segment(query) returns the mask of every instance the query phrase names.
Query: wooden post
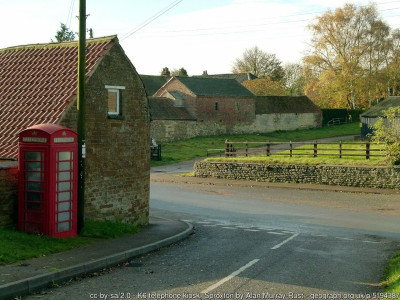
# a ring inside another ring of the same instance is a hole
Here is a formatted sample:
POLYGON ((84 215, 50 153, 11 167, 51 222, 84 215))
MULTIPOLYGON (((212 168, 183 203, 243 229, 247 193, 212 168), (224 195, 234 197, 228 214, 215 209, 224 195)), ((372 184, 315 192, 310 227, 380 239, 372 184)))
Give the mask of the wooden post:
POLYGON ((366 142, 366 159, 369 159, 370 157, 370 142, 366 142))
POLYGON ((317 141, 314 141, 314 142, 313 157, 317 157, 317 141))
POLYGON ((77 216, 77 230, 79 234, 84 226, 84 205, 85 201, 84 197, 85 175, 85 160, 86 156, 85 135, 85 119, 86 115, 85 92, 85 83, 86 61, 86 0, 80 0, 79 5, 79 32, 78 55, 78 78, 77 99, 78 121, 77 125, 78 141, 78 193, 77 216))
POLYGON ((290 143, 290 157, 292 157, 293 146, 291 140, 290 143))
POLYGON ((246 142, 245 146, 246 145, 245 151, 247 153, 245 155, 247 158, 248 154, 248 142, 246 142))
POLYGON ((270 144, 271 143, 267 142, 266 147, 266 155, 269 156, 270 156, 270 144))
POLYGON ((339 149, 339 157, 342 158, 342 143, 340 140, 339 149))
POLYGON ((230 140, 226 139, 225 144, 225 157, 228 157, 229 155, 229 141, 230 140))

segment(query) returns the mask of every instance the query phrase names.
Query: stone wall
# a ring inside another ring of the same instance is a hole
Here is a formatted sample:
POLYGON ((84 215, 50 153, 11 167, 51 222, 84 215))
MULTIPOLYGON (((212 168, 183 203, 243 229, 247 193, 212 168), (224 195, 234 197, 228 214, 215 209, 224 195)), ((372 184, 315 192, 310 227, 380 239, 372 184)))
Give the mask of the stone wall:
POLYGON ((0 164, 0 227, 16 226, 17 222, 17 214, 18 192, 18 169, 17 162, 6 163, 2 162, 0 164))
POLYGON ((321 118, 320 114, 316 113, 278 113, 276 114, 264 114, 256 115, 256 119, 255 124, 256 128, 255 131, 262 133, 271 132, 280 130, 282 131, 304 129, 314 128, 321 127, 321 118))
POLYGON ((321 165, 312 166, 302 165, 273 165, 254 163, 237 163, 215 162, 207 162, 201 161, 195 163, 194 170, 195 177, 209 177, 229 179, 258 181, 265 182, 279 182, 302 183, 320 184, 346 186, 375 188, 400 189, 400 166, 388 167, 335 166, 321 165))

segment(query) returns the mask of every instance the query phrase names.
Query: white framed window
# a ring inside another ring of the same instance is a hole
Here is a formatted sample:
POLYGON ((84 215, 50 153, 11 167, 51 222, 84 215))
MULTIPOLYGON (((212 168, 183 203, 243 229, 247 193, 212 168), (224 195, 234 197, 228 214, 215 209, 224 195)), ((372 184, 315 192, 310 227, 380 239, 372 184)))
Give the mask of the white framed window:
POLYGON ((108 115, 111 116, 117 116, 121 115, 121 90, 123 90, 126 88, 123 86, 116 86, 106 85, 105 87, 108 91, 108 115))

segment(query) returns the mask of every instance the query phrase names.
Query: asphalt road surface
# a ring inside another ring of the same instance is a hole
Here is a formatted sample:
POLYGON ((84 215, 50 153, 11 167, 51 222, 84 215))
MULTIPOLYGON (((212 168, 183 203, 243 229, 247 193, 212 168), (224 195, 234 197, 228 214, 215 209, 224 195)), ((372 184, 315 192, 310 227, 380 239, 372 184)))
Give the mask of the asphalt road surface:
POLYGON ((183 219, 195 225, 195 233, 187 239, 176 244, 136 259, 122 266, 85 279, 49 289, 39 294, 29 296, 25 299, 217 299, 331 299, 357 297, 374 297, 378 293, 382 273, 386 262, 394 252, 400 249, 400 194, 387 192, 387 194, 286 188, 281 185, 256 186, 214 181, 209 184, 190 184, 159 182, 151 182, 151 214, 168 218, 183 219))

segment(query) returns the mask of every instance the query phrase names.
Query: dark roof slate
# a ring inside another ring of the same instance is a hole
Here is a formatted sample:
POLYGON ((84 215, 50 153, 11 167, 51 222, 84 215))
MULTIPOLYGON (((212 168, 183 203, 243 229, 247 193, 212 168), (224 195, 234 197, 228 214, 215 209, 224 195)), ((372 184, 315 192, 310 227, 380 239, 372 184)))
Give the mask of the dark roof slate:
POLYGON ((378 117, 383 116, 383 112, 391 107, 395 107, 400 106, 400 97, 398 96, 390 96, 385 99, 374 106, 373 107, 362 114, 361 113, 361 117, 370 117, 368 118, 374 117, 378 117))
POLYGON ((196 95, 198 96, 217 97, 232 97, 236 98, 249 97, 254 97, 254 95, 247 89, 234 79, 209 78, 207 77, 174 77, 182 83, 196 95))
MULTIPOLYGON (((13 158, 17 157, 18 149, 18 136, 19 132, 35 124, 48 123, 58 123, 67 106, 76 98, 77 90, 77 62, 78 42, 74 42, 41 44, 13 47, 0 50, 0 157, 13 158)), ((89 78, 102 57, 118 40, 115 36, 87 40, 86 71, 87 78, 89 78)))
POLYGON ((304 96, 293 97, 287 96, 256 96, 256 114, 264 114, 287 113, 320 113, 321 111, 308 97, 304 96))
POLYGON ((141 75, 139 75, 144 85, 146 92, 148 96, 152 96, 167 82, 169 78, 165 76, 142 75, 141 75))
POLYGON ((154 120, 191 120, 195 121, 197 119, 191 115, 185 107, 178 107, 174 106, 171 100, 165 97, 148 97, 151 114, 151 119, 154 120))
POLYGON ((232 73, 224 74, 200 75, 192 76, 195 77, 211 78, 230 79, 234 79, 240 83, 243 83, 244 81, 257 79, 258 77, 249 72, 247 73, 235 73, 237 74, 232 73))

